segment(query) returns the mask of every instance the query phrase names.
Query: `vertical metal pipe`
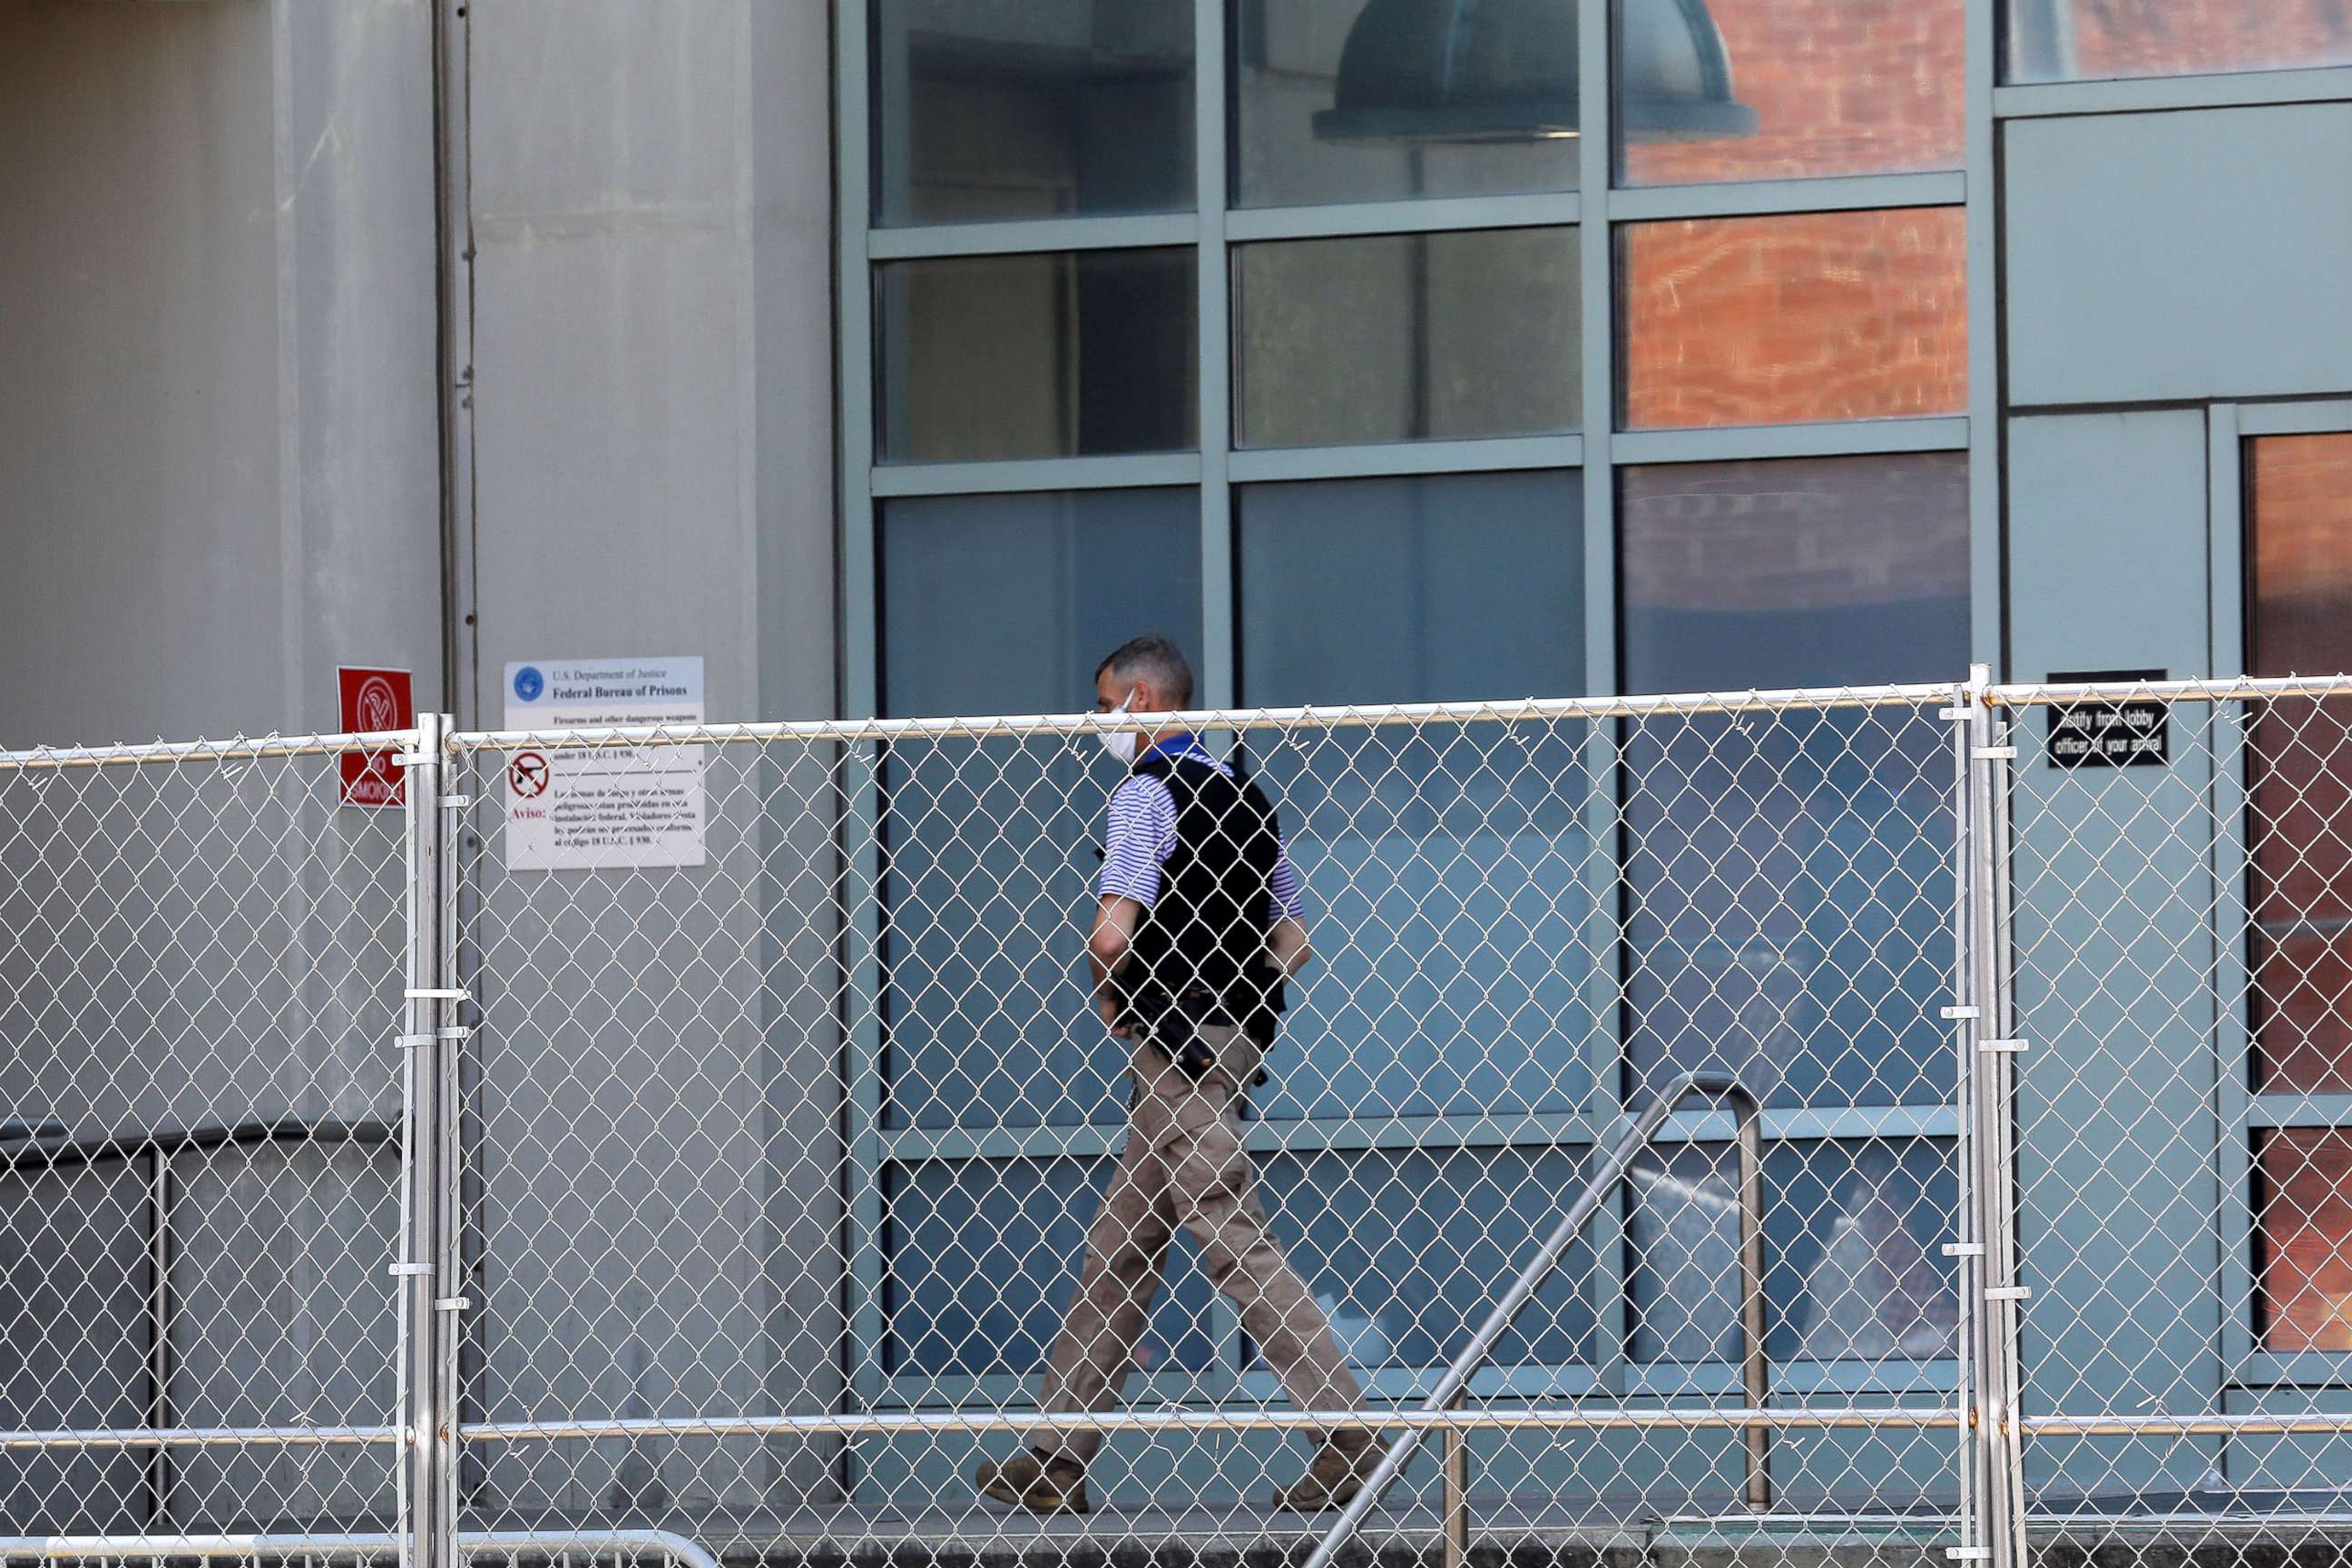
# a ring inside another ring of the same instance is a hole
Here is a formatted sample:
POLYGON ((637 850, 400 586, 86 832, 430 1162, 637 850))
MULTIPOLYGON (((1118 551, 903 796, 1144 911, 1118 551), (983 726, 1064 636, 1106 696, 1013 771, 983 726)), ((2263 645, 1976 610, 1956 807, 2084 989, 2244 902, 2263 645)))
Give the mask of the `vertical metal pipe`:
MULTIPOLYGON (((148 1200, 150 1290, 147 1418, 152 1426, 161 1428, 173 1425, 171 1412, 172 1345, 170 1337, 172 1237, 169 1220, 172 1176, 169 1150, 161 1142, 150 1143, 151 1170, 148 1200)), ((169 1448, 160 1444, 149 1451, 144 1470, 149 1500, 149 1531, 163 1533, 169 1507, 171 1456, 169 1448)))
POLYGON ((1443 1434, 1442 1490, 1444 1568, 1465 1568, 1468 1559, 1467 1455, 1468 1433, 1450 1426, 1443 1434))
POLYGON ((470 60, 468 0, 432 0, 432 32, 435 136, 436 364, 441 505, 443 704, 458 715, 473 715, 478 642, 475 616, 474 334, 473 238, 470 218, 470 60))
MULTIPOLYGON (((1980 1373, 1975 1361, 1981 1250, 1973 1166, 1976 1079, 1972 998, 1975 994, 1971 959, 1970 890, 1973 886, 1972 720, 1983 685, 1964 682, 1955 689, 1948 712, 1954 765, 1951 921, 1952 952, 1950 1034, 1955 1058, 1955 1171, 1957 1189, 1956 1289, 1957 1295, 1955 1394, 1962 1411, 1973 1409, 1980 1373)), ((1979 1484, 1974 1426, 1965 1419, 1954 1430, 1959 1547, 1971 1552, 1979 1545, 1979 1484)))
POLYGON ((2010 1015, 2003 997, 1996 943, 2000 796, 2007 788, 2008 772, 1993 709, 1988 700, 1989 666, 1972 666, 1969 688, 1969 963, 1974 1126, 1972 1185, 1978 1206, 1978 1235, 1985 1249, 1977 1311, 1979 1385, 1975 1435, 1985 1546, 1994 1568, 2021 1568, 2018 1472, 2008 1460, 2014 1448, 2013 1300, 2007 1295, 2014 1267, 2009 1241, 2007 1047, 2010 1015))
POLYGON ((407 1450, 404 1468, 406 1516, 402 1521, 404 1563, 414 1568, 456 1568, 454 1518, 447 1513, 442 1476, 455 1424, 444 1405, 446 1385, 440 1372, 446 1325, 437 1305, 443 1290, 446 1216, 443 1123, 446 1119, 440 1031, 449 993, 443 971, 446 815, 440 804, 446 722, 442 714, 420 714, 406 773, 408 907, 404 1049, 410 1089, 405 1126, 407 1225, 397 1267, 404 1301, 407 1450))
MULTIPOLYGON (((2017 1289, 2021 1261, 2017 1223, 2015 1140, 2017 1128, 2016 1054, 1998 1053, 1993 1078, 1993 1140, 1990 1211, 1994 1219, 2000 1282, 2007 1289, 1995 1324, 2001 1340, 2004 1406, 2010 1417, 1996 1429, 2008 1511, 1996 1524, 2008 1537, 2008 1556, 2021 1568, 2027 1562, 2026 1506, 2021 1457, 2022 1363, 2021 1345, 2021 1291, 2017 1289)), ((1987 935, 1994 1005, 1991 1017, 2002 1038, 2019 1036, 2022 1027, 2015 1005, 2011 946, 2011 793, 2014 776, 2014 757, 1996 754, 1990 767, 1991 922, 1987 935)), ((2015 731, 2006 716, 1990 708, 1996 752, 2014 750, 2015 731)))
MULTIPOLYGON (((1762 1199, 1760 1113, 1755 1099, 1743 1092, 1731 1096, 1736 1118, 1738 1193, 1738 1237, 1744 1391, 1748 1407, 1761 1411, 1769 1398, 1762 1199)), ((1759 1511, 1770 1508, 1772 1494, 1769 1468, 1769 1429, 1759 1420, 1749 1423, 1745 1431, 1746 1468, 1744 1496, 1748 1508, 1759 1511)))
MULTIPOLYGON (((445 1522, 453 1565, 459 1492, 458 1477, 461 1440, 459 1357, 470 1315, 465 1311, 468 1277, 463 1254, 461 1129, 463 1108, 460 1074, 463 1031, 445 1028, 437 1033, 434 1051, 438 1079, 437 1158, 439 1214, 436 1262, 436 1357, 439 1379, 438 1408, 443 1436, 436 1451, 439 1461, 440 1518, 445 1522)), ((439 892, 437 985, 461 992, 457 952, 458 826, 456 812, 445 805, 436 811, 436 832, 443 849, 439 892)), ((460 1023, 462 1002, 444 998, 437 1008, 445 1025, 460 1023)), ((446 784, 453 772, 444 752, 436 766, 436 783, 446 784)), ((438 717, 443 736, 454 726, 450 714, 438 717)))

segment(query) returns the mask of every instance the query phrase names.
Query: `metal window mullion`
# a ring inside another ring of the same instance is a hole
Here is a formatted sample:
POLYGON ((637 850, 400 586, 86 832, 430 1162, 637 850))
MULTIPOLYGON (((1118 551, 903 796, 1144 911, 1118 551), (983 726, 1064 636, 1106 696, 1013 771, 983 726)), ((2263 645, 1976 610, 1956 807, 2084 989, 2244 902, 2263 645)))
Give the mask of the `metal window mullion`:
POLYGON ((1227 469, 1232 479, 1245 483, 1300 479, 1485 472, 1577 467, 1584 460, 1585 441, 1580 435, 1568 434, 1291 447, 1268 447, 1234 451, 1227 469))
POLYGON ((1169 453, 879 465, 873 468, 865 480, 870 496, 879 499, 924 496, 964 497, 972 495, 1192 485, 1201 478, 1204 462, 1197 452, 1169 453))
MULTIPOLYGON (((2212 984, 2215 1106, 2211 1201, 2220 1314, 2218 1348, 2222 1388, 2228 1388, 2259 1350, 2252 1314, 2259 1283, 2252 1258, 2261 1218, 2252 1203, 2257 1099, 2251 1087, 2255 1039, 2251 1015, 2254 979, 2246 943, 2252 912, 2252 825, 2249 816, 2252 750, 2245 704, 2213 704, 2201 708, 2212 740, 2206 857, 2210 885, 2212 984)), ((2244 674, 2247 642, 2244 606, 2252 584, 2246 581, 2240 405, 2224 403, 2208 410, 2209 560, 2208 676, 2244 674)))
POLYGON ((930 224, 870 229, 866 241, 869 260, 891 260, 1182 246, 1194 242, 1193 216, 1181 213, 1131 216, 1090 216, 961 224, 930 224))
POLYGON ((1964 52, 1964 300, 1967 321, 1969 495, 1971 661, 1986 663, 1997 674, 2005 670, 2001 444, 2003 395, 1998 292, 2000 282, 1998 149, 1992 90, 1996 80, 2000 0, 1963 0, 1967 41, 1964 52))
POLYGON ((1661 464, 1966 450, 1970 447, 1971 419, 1965 416, 1934 416, 1811 422, 1801 424, 1654 429, 1615 434, 1612 446, 1618 459, 1623 463, 1661 464))
MULTIPOLYGON (((1417 1152, 1511 1149, 1545 1150, 1588 1145, 1623 1129, 1623 1117, 1597 1124, 1580 1110, 1518 1113, 1506 1119, 1475 1115, 1422 1117, 1385 1115, 1305 1120, 1268 1120, 1255 1116, 1244 1125, 1244 1145, 1252 1153, 1417 1152)), ((1124 1122, 1096 1122, 1083 1125, 890 1130, 877 1134, 881 1158, 901 1164, 990 1159, 1107 1158, 1117 1154, 1124 1136, 1124 1122)), ((1673 1142, 1672 1135, 1662 1132, 1659 1142, 1673 1142)))
MULTIPOLYGON (((1585 674, 1588 689, 1616 692, 1622 677, 1617 659, 1618 585, 1612 444, 1616 351, 1610 219, 1614 142, 1611 0, 1576 0, 1580 101, 1589 108, 1578 148, 1580 395, 1585 674)), ((1588 1115, 1598 1129, 1623 1112, 1621 1088, 1627 1079, 1628 888, 1622 863, 1627 721, 1595 721, 1587 747, 1591 777, 1602 780, 1587 816, 1593 836, 1594 911, 1588 922, 1588 951, 1609 955, 1591 975, 1586 994, 1601 1026, 1592 1030, 1588 1115)), ((1630 1219, 1621 1195, 1597 1208, 1585 1237, 1595 1261, 1588 1289, 1595 1324, 1595 1385, 1603 1395, 1624 1396, 1630 1374, 1631 1297, 1630 1219)))
MULTIPOLYGON (((1231 461, 1234 441, 1232 284, 1227 248, 1228 173, 1224 26, 1226 0, 1194 0, 1194 165, 1196 271, 1196 388, 1201 617, 1200 700, 1213 704, 1238 701, 1239 673, 1231 461)), ((1220 1402, 1230 1399, 1243 1372, 1244 1334, 1238 1309, 1221 1291, 1211 1294, 1208 1327, 1213 1359, 1202 1377, 1203 1391, 1220 1402)), ((1230 735, 1213 739, 1221 751, 1232 743, 1230 735)))
POLYGON ((1610 200, 1615 219, 1626 222, 1787 216, 1835 212, 1962 205, 1969 188, 1967 174, 1960 169, 1933 171, 1788 177, 1710 184, 1659 184, 1613 190, 1610 200))
MULTIPOLYGON (((839 642, 841 712, 854 719, 879 715, 879 584, 875 470, 874 302, 870 277, 872 191, 869 0, 841 0, 835 31, 838 269, 837 281, 842 584, 839 642)), ((838 1351, 845 1409, 878 1395, 883 1337, 879 1124, 882 1100, 879 955, 878 746, 872 741, 845 740, 835 759, 846 811, 842 829, 841 897, 844 924, 840 958, 845 975, 843 1280, 846 1332, 838 1351)), ((853 1440, 842 1446, 840 1482, 846 1496, 856 1496, 865 1446, 853 1440)))
POLYGON ((1295 206, 1229 209, 1227 223, 1229 237, 1238 243, 1573 225, 1582 215, 1580 194, 1572 191, 1497 195, 1404 198, 1386 201, 1330 203, 1295 206))

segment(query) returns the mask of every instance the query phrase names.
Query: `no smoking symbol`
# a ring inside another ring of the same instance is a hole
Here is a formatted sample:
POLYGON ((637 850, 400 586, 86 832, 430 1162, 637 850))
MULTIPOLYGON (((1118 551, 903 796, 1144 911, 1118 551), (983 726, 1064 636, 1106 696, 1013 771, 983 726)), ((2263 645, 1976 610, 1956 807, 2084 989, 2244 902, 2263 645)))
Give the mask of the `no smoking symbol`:
POLYGON ((548 761, 543 754, 534 752, 525 752, 515 756, 509 765, 509 778, 510 789, 520 799, 534 798, 543 794, 549 785, 551 771, 548 761))

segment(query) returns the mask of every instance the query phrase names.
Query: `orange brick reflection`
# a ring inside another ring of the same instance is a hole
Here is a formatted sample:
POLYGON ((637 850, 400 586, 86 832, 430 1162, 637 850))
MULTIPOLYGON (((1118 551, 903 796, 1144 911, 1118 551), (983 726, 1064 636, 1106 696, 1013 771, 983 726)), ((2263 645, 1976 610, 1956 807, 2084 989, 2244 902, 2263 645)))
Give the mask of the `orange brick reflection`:
POLYGON ((1723 38, 1738 100, 1756 110, 1759 125, 1752 136, 1717 141, 1633 144, 1622 153, 1624 184, 1643 184, 1913 171, 1957 167, 1963 157, 1966 0, 1708 0, 1723 38))
MULTIPOLYGON (((2352 62, 2352 8, 2342 0, 2076 0, 2063 9, 2071 16, 2075 66, 2072 75, 2085 78, 2118 78, 2297 68, 2352 62)), ((2061 0, 2012 0, 2011 12, 2061 5, 2061 0)))
MULTIPOLYGON (((2257 762, 2249 833, 2252 843, 2257 935, 2258 1088, 2266 1092, 2352 1092, 2352 700, 2284 700, 2265 707, 2254 722, 2253 747, 2257 762)), ((2263 437, 2248 444, 2252 543, 2249 667, 2257 675, 2333 673, 2352 669, 2352 434, 2263 437)))
POLYGON ((2264 1133, 2259 1152, 2264 1203, 2258 1219, 2262 1246, 2264 1349, 2281 1352, 2352 1350, 2352 1133, 2332 1129, 2291 1129, 2264 1133))
POLYGON ((1967 327, 1963 210, 1918 208, 1637 224, 1621 229, 1625 428, 1693 427, 1937 415, 1964 410, 1967 395, 1967 327))

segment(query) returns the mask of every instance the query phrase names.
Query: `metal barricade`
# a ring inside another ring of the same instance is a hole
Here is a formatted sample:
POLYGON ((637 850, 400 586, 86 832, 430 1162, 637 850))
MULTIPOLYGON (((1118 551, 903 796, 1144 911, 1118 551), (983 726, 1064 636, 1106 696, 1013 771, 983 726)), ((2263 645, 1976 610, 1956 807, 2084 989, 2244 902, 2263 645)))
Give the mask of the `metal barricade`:
POLYGON ((1313 956, 1241 1108, 1166 1085, 1097 1016, 1083 959, 1108 796, 1128 784, 1094 742, 1115 721, 1083 715, 497 733, 411 732, 0 755, 0 1241, 8 1245, 0 1523, 51 1555, 232 1554, 238 1540, 451 1564, 493 1541, 619 1552, 664 1530, 741 1558, 898 1549, 1063 1555, 1138 1542, 1184 1552, 1731 1552, 1744 1563, 1899 1550, 2020 1568, 2028 1555, 2105 1551, 2135 1527, 2207 1552, 2334 1542, 2352 1466, 2352 679, 2018 687, 1976 673, 1945 686, 1188 714, 1181 725, 1271 800, 1313 956), (979 1507, 976 1469, 1034 1445, 1090 1457, 1091 1514, 1005 1519, 979 1507), (1367 1489, 1345 1515, 1276 1507, 1332 1441, 1367 1489), (338 805, 346 754, 404 780, 400 810, 338 805), (1671 1105, 1689 1083, 1753 1091, 1753 1112, 1671 1105), (1086 1258, 1100 1317, 1065 1331, 1086 1258))

